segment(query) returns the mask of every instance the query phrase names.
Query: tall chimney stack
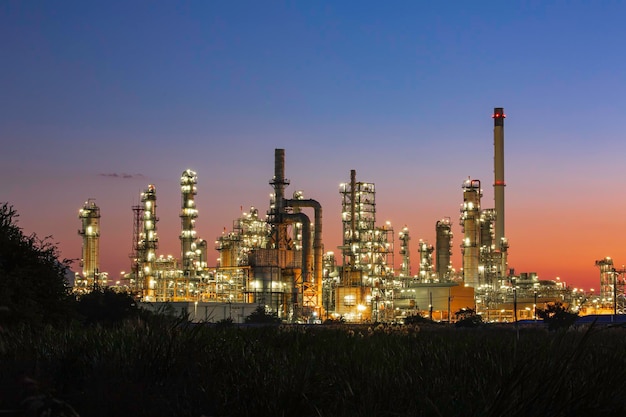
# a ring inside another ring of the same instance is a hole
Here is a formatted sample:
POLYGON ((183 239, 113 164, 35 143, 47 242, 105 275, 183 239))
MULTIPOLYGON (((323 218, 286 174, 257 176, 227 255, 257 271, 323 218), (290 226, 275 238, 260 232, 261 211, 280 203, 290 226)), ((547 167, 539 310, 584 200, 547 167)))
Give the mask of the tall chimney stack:
POLYGON ((504 120, 506 116, 504 112, 503 108, 494 108, 494 112, 493 116, 494 122, 494 194, 496 215, 495 232, 495 237, 497 248, 501 245, 505 236, 505 219, 504 196, 505 183, 504 174, 504 120))

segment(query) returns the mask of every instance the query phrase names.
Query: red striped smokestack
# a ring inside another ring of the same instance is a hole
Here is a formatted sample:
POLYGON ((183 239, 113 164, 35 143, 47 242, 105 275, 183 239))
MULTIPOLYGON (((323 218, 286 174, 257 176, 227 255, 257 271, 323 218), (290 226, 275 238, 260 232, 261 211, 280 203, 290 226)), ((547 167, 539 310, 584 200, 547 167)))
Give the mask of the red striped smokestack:
POLYGON ((504 173, 504 120, 506 116, 504 112, 503 108, 494 108, 494 112, 493 116, 494 122, 494 194, 496 215, 495 232, 496 245, 499 247, 505 236, 505 218, 504 195, 505 184, 504 173))

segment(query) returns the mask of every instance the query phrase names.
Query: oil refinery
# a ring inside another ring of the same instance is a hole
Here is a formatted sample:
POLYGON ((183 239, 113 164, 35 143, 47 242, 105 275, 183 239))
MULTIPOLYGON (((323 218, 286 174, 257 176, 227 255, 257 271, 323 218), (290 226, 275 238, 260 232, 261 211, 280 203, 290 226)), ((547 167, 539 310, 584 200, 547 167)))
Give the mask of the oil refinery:
MULTIPOLYGON (((254 206, 233 221, 232 229, 215 238, 215 248, 220 255, 216 265, 208 265, 208 242, 197 236, 195 225, 199 212, 196 206, 197 174, 187 168, 180 177, 181 207, 180 257, 158 255, 157 187, 151 184, 140 194, 141 204, 133 206, 133 244, 130 256, 131 270, 124 277, 123 287, 137 295, 145 305, 156 306, 169 303, 196 321, 213 321, 228 317, 239 323, 260 304, 286 322, 319 322, 329 318, 355 322, 401 322, 406 317, 418 314, 437 321, 452 322, 456 312, 464 308, 474 309, 485 321, 496 322, 536 319, 536 309, 558 301, 583 314, 624 312, 625 306, 626 269, 616 270, 610 257, 595 262, 600 271, 600 291, 598 295, 581 293, 558 280, 542 280, 533 272, 517 272, 508 267, 509 244, 505 232, 504 108, 494 108, 494 208, 483 208, 481 180, 469 178, 461 182, 459 219, 461 267, 455 270, 451 261, 454 247, 451 218, 445 216, 435 222, 435 245, 419 238, 412 248, 410 231, 406 226, 397 233, 399 268, 395 268, 396 232, 389 222, 380 224, 376 217, 376 188, 374 183, 357 180, 356 170, 350 170, 348 180, 340 185, 341 214, 342 242, 337 251, 324 251, 322 205, 297 189, 288 196, 289 181, 285 175, 285 149, 274 149, 274 174, 269 183, 273 190, 265 216, 254 206), (417 252, 412 272, 411 253, 414 248, 417 252)), ((107 274, 99 271, 100 208, 90 198, 79 211, 83 246, 81 262, 82 272, 76 275, 74 290, 78 295, 107 284, 107 274)))

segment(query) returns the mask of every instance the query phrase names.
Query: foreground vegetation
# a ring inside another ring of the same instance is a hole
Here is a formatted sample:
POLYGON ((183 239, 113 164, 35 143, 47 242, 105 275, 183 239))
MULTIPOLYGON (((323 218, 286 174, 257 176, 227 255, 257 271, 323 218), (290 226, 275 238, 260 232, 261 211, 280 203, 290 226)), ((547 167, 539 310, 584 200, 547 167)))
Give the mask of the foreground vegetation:
POLYGON ((521 329, 519 335, 510 327, 466 329, 438 326, 369 327, 365 326, 228 326, 190 325, 181 320, 153 317, 116 326, 45 327, 36 331, 27 326, 6 330, 0 335, 0 359, 3 365, 0 409, 15 409, 24 394, 24 381, 37 381, 40 390, 68 403, 83 417, 120 415, 152 416, 503 416, 625 415, 625 403, 620 393, 626 388, 626 330, 621 328, 598 328, 553 332, 538 328, 521 329))
POLYGON ((412 324, 400 326, 282 326, 261 308, 250 316, 246 327, 236 327, 228 319, 214 325, 188 323, 185 319, 141 313, 130 296, 102 289, 75 300, 64 278, 71 261, 59 259, 59 252, 50 239, 24 235, 16 223, 18 213, 6 203, 0 205, 0 414, 55 417, 80 415, 84 417, 115 416, 151 417, 250 416, 507 416, 626 415, 626 403, 621 395, 626 387, 626 329, 613 327, 566 330, 576 318, 559 306, 546 310, 544 319, 552 331, 539 326, 518 331, 511 326, 487 327, 475 313, 458 321, 468 327, 434 325, 414 316, 412 324))

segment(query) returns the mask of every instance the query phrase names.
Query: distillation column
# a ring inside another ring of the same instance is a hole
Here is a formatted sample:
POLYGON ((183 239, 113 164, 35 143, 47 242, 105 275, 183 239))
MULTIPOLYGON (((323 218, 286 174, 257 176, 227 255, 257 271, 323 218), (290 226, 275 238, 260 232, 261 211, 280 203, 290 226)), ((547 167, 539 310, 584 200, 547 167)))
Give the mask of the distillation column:
POLYGON ((182 262, 183 275, 187 277, 194 275, 197 269, 196 261, 197 263, 195 220, 198 214, 195 204, 197 177, 195 172, 188 169, 183 172, 180 180, 182 199, 182 205, 180 217, 182 230, 180 237, 181 242, 182 262))
POLYGON ((400 273, 400 278, 408 278, 411 276, 410 255, 409 243, 410 239, 409 230, 405 226, 399 234, 399 239, 401 243, 400 252, 399 252, 402 257, 402 261, 400 273))
POLYGON ((357 230, 357 201, 357 193, 356 170, 350 170, 350 179, 349 190, 346 192, 346 185, 342 183, 340 192, 343 196, 342 209, 343 239, 342 253, 343 257, 343 264, 355 268, 359 261, 354 249, 359 240, 359 234, 357 230))
POLYGON ((500 284, 497 279, 500 269, 503 253, 497 250, 494 241, 494 226, 497 216, 495 209, 483 209, 480 215, 480 238, 479 279, 480 285, 485 285, 492 289, 499 288, 500 284))
POLYGON ((451 231, 451 223, 449 218, 445 218, 436 222, 436 273, 437 277, 440 282, 449 282, 451 279, 452 266, 451 262, 452 248, 452 239, 453 235, 451 231))
POLYGON ((479 259, 480 237, 480 201, 482 196, 482 192, 479 180, 474 180, 468 179, 462 184, 464 201, 461 210, 461 224, 463 228, 464 238, 461 245, 463 260, 463 278, 466 285, 472 287, 477 288, 479 283, 479 259))
POLYGON ((617 291, 617 276, 613 261, 609 256, 601 260, 597 260, 594 264, 600 268, 600 297, 604 302, 611 301, 614 303, 614 310, 616 310, 618 292, 617 291))
POLYGON ((141 201, 144 207, 143 214, 143 229, 141 245, 141 252, 143 256, 142 263, 142 270, 144 281, 143 289, 144 301, 154 301, 156 284, 155 273, 156 250, 158 246, 158 240, 156 232, 156 224, 158 220, 156 216, 156 191, 154 185, 149 185, 147 189, 141 194, 141 201))
POLYGON ((418 246, 418 250, 420 261, 419 270, 420 281, 424 283, 431 283, 433 279, 432 274, 433 276, 432 253, 434 250, 433 246, 429 245, 427 241, 420 240, 418 246))
POLYGON ((99 227, 100 212, 99 208, 92 199, 88 199, 84 204, 83 208, 79 210, 79 217, 82 223, 82 228, 77 233, 82 236, 83 241, 82 246, 82 254, 81 263, 84 282, 87 288, 91 288, 102 283, 98 282, 99 264, 99 248, 100 226, 99 227))

